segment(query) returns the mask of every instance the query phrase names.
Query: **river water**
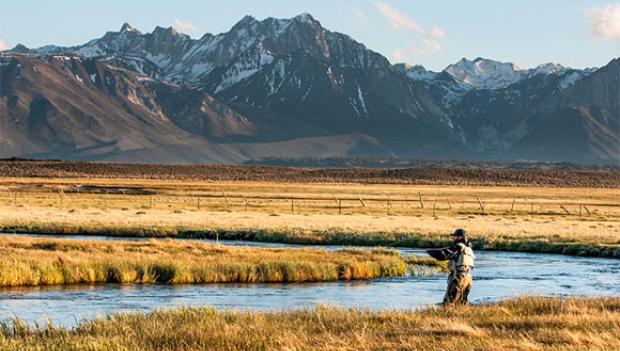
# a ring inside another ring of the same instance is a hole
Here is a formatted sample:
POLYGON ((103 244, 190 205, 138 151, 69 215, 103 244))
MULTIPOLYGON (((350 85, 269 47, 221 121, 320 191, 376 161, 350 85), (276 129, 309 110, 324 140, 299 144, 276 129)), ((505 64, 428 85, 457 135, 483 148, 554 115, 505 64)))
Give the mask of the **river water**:
MULTIPOLYGON (((210 306, 222 309, 257 310, 278 310, 323 305, 381 310, 413 309, 441 303, 446 285, 446 275, 425 277, 410 277, 348 282, 272 284, 151 285, 127 285, 115 284, 39 287, 0 288, 0 320, 8 320, 14 316, 30 324, 51 320, 55 324, 70 327, 82 319, 104 316, 116 312, 147 312, 156 309, 184 306, 210 306)), ((470 295, 470 301, 474 303, 492 302, 521 295, 566 296, 620 296, 620 260, 614 259, 578 257, 560 255, 478 251, 477 256, 473 290, 470 295)), ((241 245, 257 247, 303 247, 307 246, 250 242, 220 241, 221 245, 241 245)), ((81 236, 66 236, 72 239, 105 240, 141 240, 145 239, 81 236)), ((415 255, 424 256, 423 250, 397 248, 403 256, 415 255)), ((320 246, 329 250, 341 249, 341 246, 320 246)), ((38 238, 49 236, 31 235, 38 238)))

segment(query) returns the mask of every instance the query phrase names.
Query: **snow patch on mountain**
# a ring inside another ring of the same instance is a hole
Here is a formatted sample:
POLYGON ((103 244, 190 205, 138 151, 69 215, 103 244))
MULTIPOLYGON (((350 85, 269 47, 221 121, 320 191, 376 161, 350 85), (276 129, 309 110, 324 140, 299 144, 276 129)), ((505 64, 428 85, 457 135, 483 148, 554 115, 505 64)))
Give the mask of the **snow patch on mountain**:
POLYGON ((478 58, 473 61, 463 58, 458 62, 447 67, 445 71, 453 77, 456 81, 465 86, 478 89, 496 89, 505 87, 516 82, 524 77, 528 73, 522 68, 512 63, 506 63, 478 58))
POLYGON ((430 70, 426 70, 423 66, 419 65, 410 66, 410 65, 404 63, 394 64, 395 69, 400 72, 405 74, 405 75, 413 80, 418 81, 430 81, 434 79, 439 73, 431 71, 430 70))
POLYGON ((241 58, 230 67, 222 76, 222 80, 215 90, 215 93, 220 92, 254 75, 266 66, 270 65, 274 60, 274 58, 269 51, 260 47, 253 55, 251 54, 246 58, 241 58))
POLYGON ((368 110, 367 110, 365 102, 362 91, 359 85, 359 84, 357 85, 358 97, 362 108, 365 114, 368 115, 368 110))
POLYGON ((560 81, 558 85, 559 90, 564 90, 572 86, 579 80, 584 77, 584 73, 577 71, 573 71, 564 75, 560 81))
POLYGON ((538 74, 543 74, 547 75, 552 74, 559 74, 567 71, 570 69, 559 64, 551 63, 552 62, 548 63, 542 64, 534 68, 529 70, 529 74, 530 76, 538 74))

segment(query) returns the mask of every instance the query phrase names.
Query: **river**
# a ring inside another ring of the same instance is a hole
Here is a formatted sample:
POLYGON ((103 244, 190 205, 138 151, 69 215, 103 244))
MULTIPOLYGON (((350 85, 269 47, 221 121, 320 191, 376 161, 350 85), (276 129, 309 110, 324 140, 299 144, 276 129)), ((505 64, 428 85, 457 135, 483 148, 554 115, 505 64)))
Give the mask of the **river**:
MULTIPOLYGON (((0 288, 0 320, 8 320, 14 316, 29 324, 38 323, 50 320, 55 324, 67 327, 75 326, 78 320, 106 315, 116 312, 147 312, 156 309, 184 306, 210 306, 222 309, 257 310, 279 310, 323 305, 380 310, 413 309, 441 303, 446 285, 446 276, 437 276, 392 278, 367 281, 277 284, 146 285, 128 285, 114 284, 37 287, 0 288)), ((477 256, 473 288, 469 300, 474 303, 487 303, 522 295, 563 296, 620 296, 620 260, 614 259, 579 257, 561 255, 478 251, 477 256)), ((221 241, 222 245, 240 245, 258 247, 305 247, 309 246, 251 242, 221 241)), ((91 240, 145 240, 140 238, 128 238, 77 236, 64 236, 64 238, 91 240)), ((424 252, 418 249, 396 248, 404 256, 414 255, 423 256, 424 252)), ((320 246, 329 250, 341 249, 343 246, 320 246)), ((30 235, 34 237, 60 237, 58 236, 30 235)))

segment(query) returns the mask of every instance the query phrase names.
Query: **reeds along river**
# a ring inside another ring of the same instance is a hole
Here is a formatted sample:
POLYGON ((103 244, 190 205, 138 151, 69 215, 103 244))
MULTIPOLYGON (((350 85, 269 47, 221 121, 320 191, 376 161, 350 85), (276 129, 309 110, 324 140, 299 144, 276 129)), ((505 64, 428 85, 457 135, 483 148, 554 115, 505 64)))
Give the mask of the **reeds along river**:
MULTIPOLYGON (((139 311, 146 312, 155 309, 189 305, 212 306, 223 309, 266 310, 312 307, 318 304, 336 305, 341 307, 368 308, 374 310, 419 308, 441 302, 446 284, 446 275, 424 277, 411 277, 351 282, 272 284, 167 285, 127 285, 109 284, 90 286, 71 286, 0 289, 0 320, 8 320, 15 316, 29 323, 50 321, 65 326, 74 326, 80 319, 106 315, 115 312, 139 311)), ((477 266, 474 272, 474 287, 469 300, 475 303, 491 302, 520 295, 571 296, 620 296, 620 259, 587 258, 558 255, 497 252, 477 252, 477 266)), ((221 242, 226 245, 245 245, 271 247, 283 247, 291 245, 239 242, 221 242)), ((423 250, 407 249, 398 249, 402 255, 424 255, 423 250)), ((84 239, 112 239, 88 237, 84 239)), ((332 246, 327 249, 341 248, 332 246)))

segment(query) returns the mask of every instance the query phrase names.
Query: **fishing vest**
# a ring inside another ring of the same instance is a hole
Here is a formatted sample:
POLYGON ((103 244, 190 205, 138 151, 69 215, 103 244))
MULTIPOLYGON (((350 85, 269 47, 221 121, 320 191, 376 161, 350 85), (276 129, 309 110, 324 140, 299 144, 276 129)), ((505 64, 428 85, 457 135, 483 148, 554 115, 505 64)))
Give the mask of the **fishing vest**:
POLYGON ((462 266, 474 267, 474 262, 475 256, 473 251, 472 248, 468 246, 463 243, 458 243, 457 245, 461 248, 462 252, 461 253, 457 258, 456 261, 456 265, 457 267, 462 266))

